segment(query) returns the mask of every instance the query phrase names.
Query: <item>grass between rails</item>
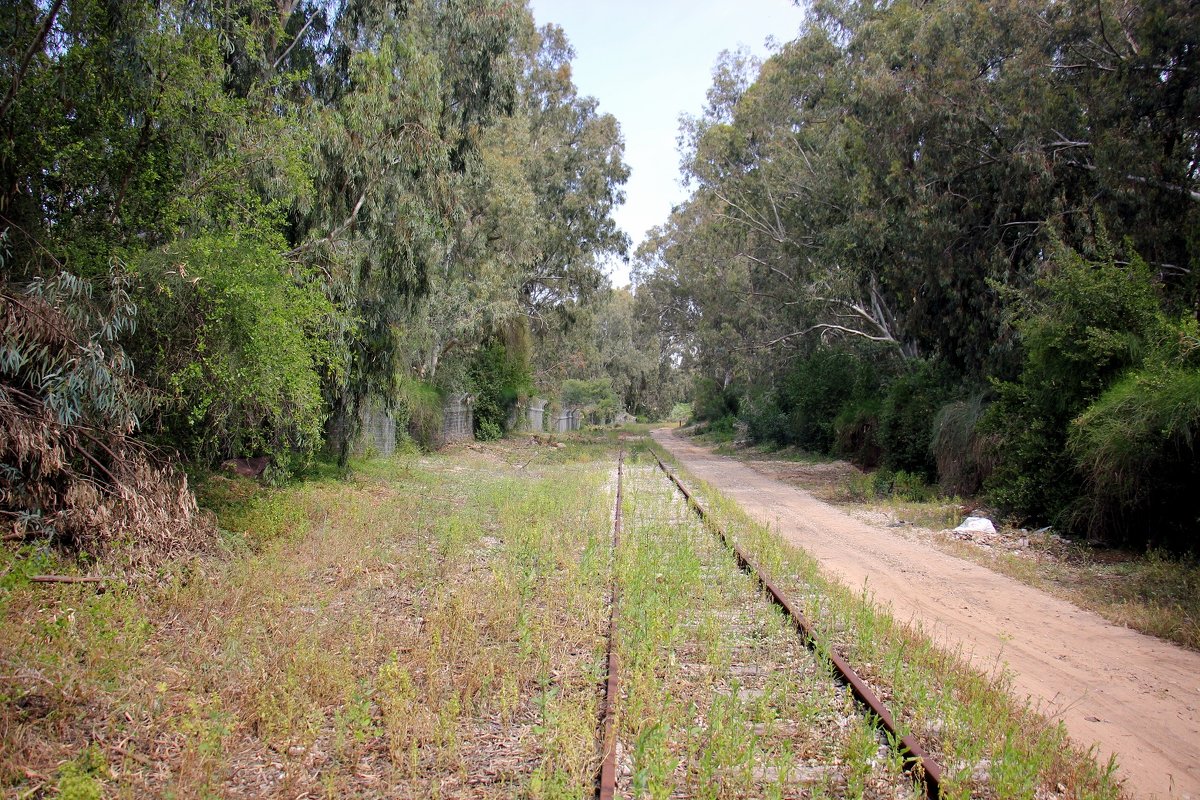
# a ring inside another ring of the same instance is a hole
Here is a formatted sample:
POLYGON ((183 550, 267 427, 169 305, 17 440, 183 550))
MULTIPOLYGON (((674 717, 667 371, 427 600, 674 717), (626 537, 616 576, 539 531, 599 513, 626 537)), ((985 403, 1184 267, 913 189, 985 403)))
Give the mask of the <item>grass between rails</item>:
MULTIPOLYGON (((753 559, 805 610, 822 637, 820 648, 835 648, 851 662, 885 700, 903 728, 912 731, 944 768, 943 798, 1024 797, 1121 798, 1113 764, 1102 766, 1072 746, 1062 726, 1052 724, 1011 697, 1005 675, 984 675, 966 666, 964 660, 936 648, 930 641, 874 607, 869 600, 824 577, 816 561, 800 550, 788 546, 709 486, 683 473, 714 521, 730 532, 753 559)), ((674 463, 667 453, 663 460, 674 463)))
POLYGON ((620 708, 619 794, 639 798, 914 797, 918 791, 880 734, 859 714, 849 693, 832 681, 829 668, 806 649, 786 618, 762 597, 755 580, 743 573, 717 539, 692 516, 650 459, 626 461, 625 532, 616 563, 621 596, 618 614, 618 644, 623 692, 620 708))
POLYGON ((0 605, 0 795, 69 797, 499 797, 577 797, 590 791, 596 761, 595 731, 608 587, 611 495, 605 488, 613 464, 603 443, 534 454, 508 443, 436 457, 367 462, 350 481, 324 480, 278 491, 246 493, 230 483, 222 503, 228 555, 198 561, 158 586, 114 586, 99 595, 93 586, 30 584, 23 574, 46 567, 45 556, 8 557, 0 605))

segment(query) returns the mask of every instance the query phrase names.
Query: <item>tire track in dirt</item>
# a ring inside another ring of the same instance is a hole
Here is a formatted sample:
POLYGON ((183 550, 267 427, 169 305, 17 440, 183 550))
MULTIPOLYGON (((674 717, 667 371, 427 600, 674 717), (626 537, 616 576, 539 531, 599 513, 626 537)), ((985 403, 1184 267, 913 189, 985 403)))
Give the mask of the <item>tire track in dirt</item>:
POLYGON ((805 492, 757 472, 731 458, 717 456, 664 428, 651 434, 693 474, 719 489, 752 516, 819 560, 825 569, 851 587, 867 587, 877 602, 890 606, 896 617, 919 627, 946 649, 959 649, 979 668, 987 670, 1002 666, 1013 673, 1013 689, 1053 718, 1061 719, 1074 740, 1085 747, 1095 745, 1102 760, 1116 754, 1128 789, 1135 797, 1200 800, 1200 654, 1110 623, 1099 616, 985 568, 861 522, 805 492))

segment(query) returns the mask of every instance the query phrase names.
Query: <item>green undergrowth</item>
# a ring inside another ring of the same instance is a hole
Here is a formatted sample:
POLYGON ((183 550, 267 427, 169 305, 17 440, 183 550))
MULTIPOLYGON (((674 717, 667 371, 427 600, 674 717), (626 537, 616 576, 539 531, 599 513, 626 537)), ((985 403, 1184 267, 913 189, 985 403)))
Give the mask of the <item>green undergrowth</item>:
MULTIPOLYGON (((790 546, 708 485, 687 476, 686 480, 716 525, 723 526, 774 581, 798 603, 818 630, 820 649, 842 653, 864 676, 888 704, 903 731, 913 733, 946 769, 943 798, 1028 797, 1121 798, 1114 761, 1102 766, 1072 745, 1063 726, 1049 722, 1035 710, 1014 700, 1007 675, 982 673, 968 666, 962 653, 948 653, 877 607, 868 594, 855 592, 825 576, 815 558, 790 546)), ((667 454, 659 454, 678 472, 680 466, 667 454)))
POLYGON ((618 644, 623 692, 620 716, 623 751, 628 754, 628 781, 617 786, 622 796, 659 798, 910 797, 918 792, 885 741, 857 711, 849 693, 830 678, 827 666, 805 648, 784 616, 763 599, 753 580, 739 569, 727 550, 689 514, 649 459, 634 452, 626 462, 625 527, 616 565, 621 596, 618 612, 618 644))

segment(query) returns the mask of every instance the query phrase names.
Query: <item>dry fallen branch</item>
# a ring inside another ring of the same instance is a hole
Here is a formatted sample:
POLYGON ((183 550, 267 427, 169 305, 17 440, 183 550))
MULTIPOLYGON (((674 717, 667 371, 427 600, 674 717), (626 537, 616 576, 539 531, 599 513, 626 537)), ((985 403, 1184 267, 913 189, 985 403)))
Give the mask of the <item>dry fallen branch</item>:
POLYGON ((110 581, 111 578, 100 576, 81 576, 59 575, 34 575, 29 578, 30 582, 43 583, 68 583, 72 584, 89 583, 102 583, 110 581))

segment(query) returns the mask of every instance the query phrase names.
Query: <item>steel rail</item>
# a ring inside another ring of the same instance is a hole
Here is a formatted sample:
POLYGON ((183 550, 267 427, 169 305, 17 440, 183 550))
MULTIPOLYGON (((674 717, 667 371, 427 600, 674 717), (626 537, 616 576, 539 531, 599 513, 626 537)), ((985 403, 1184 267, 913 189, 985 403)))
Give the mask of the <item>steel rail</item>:
POLYGON ((796 626, 808 647, 827 656, 837 674, 849 687, 856 698, 888 733, 891 740, 904 758, 906 767, 922 785, 929 800, 938 800, 943 770, 941 766, 927 754, 912 734, 900 734, 893 716, 884 703, 848 662, 831 648, 820 650, 815 628, 803 613, 727 533, 723 527, 713 521, 693 495, 666 465, 655 450, 650 448, 658 465, 681 493, 701 521, 716 533, 726 547, 731 550, 739 566, 756 579, 775 604, 784 610, 796 626))
POLYGON ((624 451, 622 447, 618 460, 616 498, 613 528, 609 626, 607 649, 607 670, 601 739, 602 758, 597 783, 596 797, 600 800, 613 800, 616 792, 616 746, 617 742, 616 711, 619 690, 618 679, 619 669, 616 642, 619 589, 617 578, 617 558, 622 528, 623 478, 623 463, 624 451))

